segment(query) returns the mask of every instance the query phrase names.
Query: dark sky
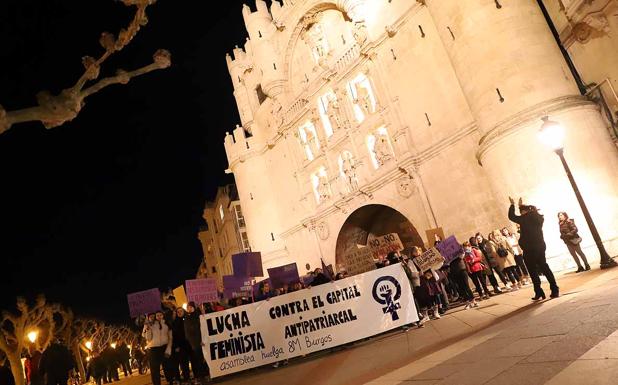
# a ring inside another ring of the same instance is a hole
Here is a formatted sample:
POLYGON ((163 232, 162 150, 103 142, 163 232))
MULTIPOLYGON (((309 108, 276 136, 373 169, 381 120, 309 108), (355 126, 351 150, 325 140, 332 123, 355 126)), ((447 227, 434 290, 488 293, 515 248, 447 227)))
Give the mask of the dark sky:
MULTIPOLYGON (((222 171, 227 167, 222 138, 239 121, 224 55, 244 43, 246 34, 241 15, 242 1, 160 0, 148 8, 149 21, 131 44, 104 65, 102 75, 111 74, 118 68, 133 69, 150 63, 152 54, 160 47, 172 52, 172 67, 136 78, 126 85, 113 85, 87 99, 85 106, 76 120, 48 131, 38 122, 16 125, 0 136, 0 269, 2 288, 0 308, 12 307, 16 295, 32 296, 44 292, 49 299, 71 306, 76 313, 116 321, 128 319, 126 293, 156 287, 173 287, 194 276, 203 254, 197 235, 205 200, 214 198, 217 185, 234 181, 222 171)), ((114 0, 1 0, 0 9, 0 103, 7 110, 33 106, 37 91, 46 89, 55 93, 73 84, 82 72, 81 56, 99 56, 102 50, 97 41, 102 31, 117 32, 129 22, 134 9, 114 0)))

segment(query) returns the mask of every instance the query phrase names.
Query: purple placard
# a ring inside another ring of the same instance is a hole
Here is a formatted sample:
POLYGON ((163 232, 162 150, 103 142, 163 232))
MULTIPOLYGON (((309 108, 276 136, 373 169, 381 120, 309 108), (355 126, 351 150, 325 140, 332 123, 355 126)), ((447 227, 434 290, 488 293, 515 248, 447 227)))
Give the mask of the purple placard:
POLYGON ((186 280, 185 282, 187 298, 189 302, 193 301, 197 304, 208 302, 214 302, 218 301, 218 295, 216 279, 214 278, 204 278, 202 279, 186 280))
POLYGON ((445 264, 448 264, 454 260, 458 255, 463 253, 463 249, 461 245, 457 240, 454 235, 452 235, 436 245, 436 248, 445 259, 445 264))
POLYGON ((224 298, 229 299, 241 297, 251 297, 253 288, 252 285, 252 278, 248 277, 238 277, 230 275, 225 275, 227 276, 223 276, 224 294, 224 298))
POLYGON ((232 255, 232 260, 234 276, 241 277, 260 277, 264 276, 262 267, 261 252, 248 252, 246 253, 241 253, 232 255))
POLYGON ((158 288, 152 288, 154 289, 127 294, 127 298, 130 312, 130 317, 134 318, 146 314, 161 310, 161 295, 158 288))
POLYGON ((268 269, 267 270, 274 289, 282 288, 286 284, 290 285, 300 281, 296 263, 292 263, 290 264, 268 269))

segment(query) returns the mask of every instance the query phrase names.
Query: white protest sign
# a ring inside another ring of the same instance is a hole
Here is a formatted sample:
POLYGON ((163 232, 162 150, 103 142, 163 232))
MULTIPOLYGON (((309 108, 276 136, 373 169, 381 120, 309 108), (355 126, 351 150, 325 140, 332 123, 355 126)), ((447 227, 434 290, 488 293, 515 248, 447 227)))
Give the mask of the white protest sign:
POLYGON ((384 235, 369 240, 367 246, 371 248, 373 253, 374 258, 378 258, 382 256, 386 256, 389 252, 396 251, 400 251, 404 249, 404 247, 397 233, 392 233, 384 235))
POLYGON ((362 247, 364 248, 352 249, 347 251, 343 256, 344 265, 347 272, 349 276, 360 274, 377 269, 373 257, 373 253, 371 248, 367 247, 362 247))
POLYGON ((436 248, 431 248, 420 256, 414 258, 414 262, 418 265, 420 271, 422 272, 426 271, 430 269, 439 269, 444 263, 444 258, 436 248))
POLYGON ((419 320, 408 279, 401 265, 397 264, 360 275, 275 297, 268 300, 200 316, 201 332, 204 343, 203 353, 208 363, 211 377, 217 377, 333 347, 375 335, 419 320))

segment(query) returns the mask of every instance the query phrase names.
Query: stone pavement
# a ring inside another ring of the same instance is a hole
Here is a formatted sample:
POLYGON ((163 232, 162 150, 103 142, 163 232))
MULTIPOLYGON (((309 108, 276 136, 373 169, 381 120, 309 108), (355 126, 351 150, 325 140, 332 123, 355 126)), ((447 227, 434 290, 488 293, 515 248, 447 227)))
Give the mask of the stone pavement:
MULTIPOLYGON (((467 310, 455 309, 439 320, 432 320, 422 329, 397 330, 350 346, 291 360, 289 365, 275 369, 267 366, 216 379, 214 383, 258 385, 263 384, 317 385, 321 384, 412 385, 485 384, 550 385, 583 383, 584 378, 587 385, 618 383, 618 268, 607 271, 595 270, 580 274, 568 273, 557 278, 563 296, 557 299, 534 303, 529 300, 533 293, 531 286, 515 292, 499 295, 481 303, 480 308, 467 310)), ((150 382, 147 376, 126 380, 132 382, 123 385, 144 385, 150 382)), ((548 285, 543 283, 549 295, 548 285)))

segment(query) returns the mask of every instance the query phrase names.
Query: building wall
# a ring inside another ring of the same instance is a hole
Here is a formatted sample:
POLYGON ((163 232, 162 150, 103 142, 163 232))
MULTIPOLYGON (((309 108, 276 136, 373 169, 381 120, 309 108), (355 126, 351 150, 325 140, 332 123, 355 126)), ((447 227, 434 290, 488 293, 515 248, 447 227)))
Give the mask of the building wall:
POLYGON ((227 275, 233 275, 232 260, 232 255, 245 251, 249 251, 251 246, 247 243, 243 243, 243 233, 246 233, 246 227, 239 220, 239 212, 241 216, 243 211, 236 208, 241 207, 240 202, 233 195, 235 190, 233 185, 219 187, 215 200, 208 203, 202 216, 208 225, 197 234, 202 244, 204 259, 203 264, 198 271, 198 277, 213 277, 217 279, 218 284, 222 289, 222 276, 227 275))
POLYGON ((250 38, 227 59, 242 124, 224 138, 230 170, 235 176, 253 251, 261 251, 266 268, 295 261, 300 266, 319 267, 321 259, 334 264, 339 231, 352 211, 371 204, 384 204, 402 213, 422 237, 428 229, 439 226, 462 241, 477 231, 486 232, 509 224, 506 214, 509 194, 540 206, 547 218, 546 235, 552 265, 562 268, 572 263, 554 225, 556 211, 567 210, 584 228, 574 197, 568 197, 566 181, 556 157, 534 138, 545 114, 561 121, 567 129, 567 150, 586 194, 597 195, 603 204, 593 208, 608 246, 617 253, 618 187, 618 154, 595 104, 582 98, 535 1, 510 2, 497 9, 493 0, 428 0, 421 2, 354 0, 327 2, 317 0, 273 2, 269 10, 263 1, 257 0, 255 9, 243 8, 243 15, 250 38))

